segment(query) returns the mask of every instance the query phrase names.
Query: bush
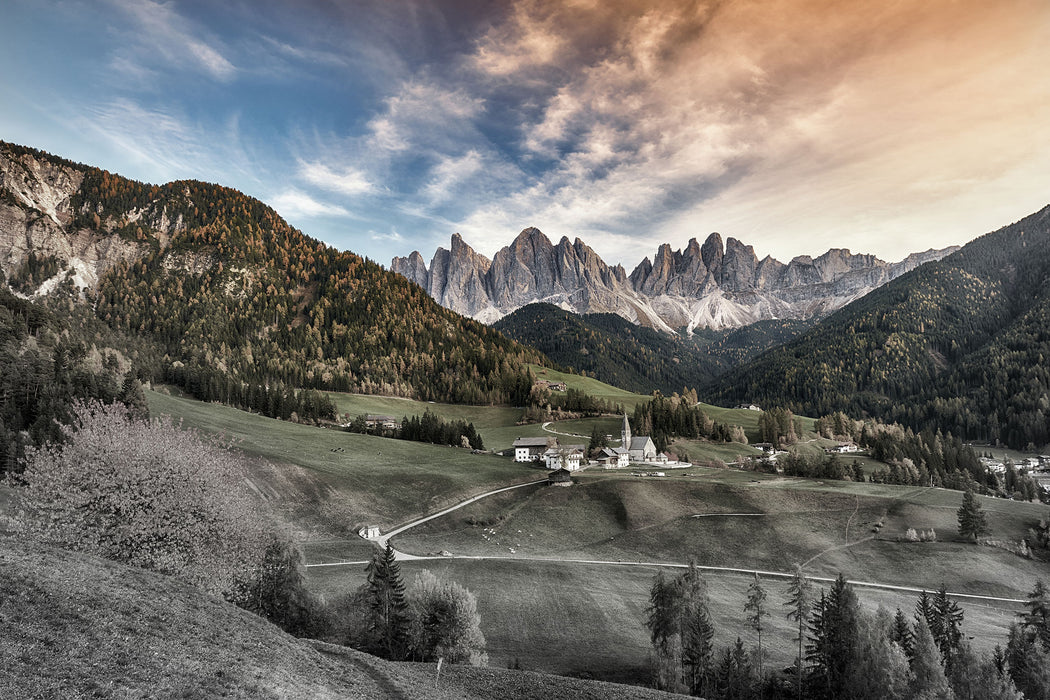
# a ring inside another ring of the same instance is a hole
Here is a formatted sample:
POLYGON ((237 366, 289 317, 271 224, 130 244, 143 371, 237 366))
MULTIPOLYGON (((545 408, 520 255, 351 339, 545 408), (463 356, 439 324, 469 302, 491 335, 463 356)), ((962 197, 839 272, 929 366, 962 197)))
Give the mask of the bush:
POLYGON ((223 446, 196 433, 179 430, 167 419, 149 422, 133 418, 123 404, 76 403, 71 426, 63 428, 66 442, 28 449, 24 473, 11 479, 20 486, 16 501, 17 521, 24 533, 52 545, 85 552, 179 577, 210 593, 235 599, 239 590, 255 578, 269 542, 235 456, 223 446))

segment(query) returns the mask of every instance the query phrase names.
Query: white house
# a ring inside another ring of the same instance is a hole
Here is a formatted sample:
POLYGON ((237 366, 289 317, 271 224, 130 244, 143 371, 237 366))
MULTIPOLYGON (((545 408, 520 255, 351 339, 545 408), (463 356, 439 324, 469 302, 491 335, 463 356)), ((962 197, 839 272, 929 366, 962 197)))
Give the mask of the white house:
POLYGON ((585 446, 581 445, 565 445, 548 449, 544 454, 544 458, 547 469, 554 470, 561 469, 565 469, 569 471, 575 471, 580 469, 585 452, 585 446))
POLYGON ((377 526, 363 526, 358 532, 359 536, 365 539, 369 539, 370 540, 380 538, 380 528, 377 526))
POLYGON ((612 448, 603 448, 598 460, 608 468, 620 468, 629 466, 629 457, 628 450, 622 447, 612 448))
POLYGON ((516 462, 532 462, 539 461, 544 458, 544 454, 549 448, 557 446, 557 440, 553 438, 538 437, 526 438, 519 437, 514 441, 513 446, 515 450, 515 456, 514 458, 516 462))

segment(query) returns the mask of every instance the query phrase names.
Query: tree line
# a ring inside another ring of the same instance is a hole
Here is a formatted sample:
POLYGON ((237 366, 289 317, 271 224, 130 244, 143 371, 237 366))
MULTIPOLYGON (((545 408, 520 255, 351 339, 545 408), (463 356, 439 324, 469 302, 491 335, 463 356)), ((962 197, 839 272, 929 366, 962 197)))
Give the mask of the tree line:
POLYGON ((656 392, 650 401, 635 406, 631 422, 632 434, 651 436, 658 452, 663 452, 674 438, 697 439, 702 438, 717 442, 736 442, 747 444, 748 440, 742 427, 714 421, 699 407, 695 390, 684 390, 682 395, 675 393, 668 398, 656 392))
POLYGON ((369 434, 397 439, 441 445, 468 447, 475 450, 485 450, 482 437, 471 422, 460 420, 448 421, 432 413, 427 409, 423 416, 403 417, 398 428, 386 428, 379 424, 369 426, 365 416, 357 415, 345 428, 348 432, 369 434))
POLYGON ((797 565, 780 606, 773 605, 757 573, 748 587, 742 616, 746 632, 720 651, 714 647, 715 626, 709 608, 708 584, 699 568, 692 565, 675 578, 659 571, 651 585, 646 624, 653 650, 653 679, 658 688, 714 699, 807 698, 818 700, 857 699, 966 698, 992 700, 1050 697, 1050 593, 1043 582, 1037 580, 1009 634, 1005 648, 999 644, 991 655, 980 655, 971 647, 962 630, 964 611, 944 590, 920 593, 911 618, 899 608, 893 614, 881 607, 873 614, 862 609, 852 585, 840 574, 827 590, 818 591, 797 565), (783 614, 796 628, 793 668, 766 670, 762 636, 774 614, 783 614), (755 640, 750 650, 743 637, 755 640))

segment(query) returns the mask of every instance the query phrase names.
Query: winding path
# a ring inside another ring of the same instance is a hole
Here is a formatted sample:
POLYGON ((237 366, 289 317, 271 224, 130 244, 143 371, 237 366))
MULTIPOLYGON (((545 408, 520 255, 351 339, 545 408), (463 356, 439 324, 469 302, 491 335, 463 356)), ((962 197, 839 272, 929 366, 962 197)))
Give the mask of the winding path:
MULTIPOLYGON (((475 555, 428 555, 420 556, 410 554, 394 549, 395 557, 399 561, 456 560, 483 561, 505 561, 572 564, 604 566, 621 566, 655 568, 688 568, 691 564, 647 561, 623 561, 517 556, 475 555)), ((512 490, 547 483, 547 478, 493 490, 474 496, 441 511, 410 522, 386 533, 373 540, 385 548, 392 537, 490 496, 512 490)), ((698 570, 751 576, 756 575, 772 578, 793 579, 794 573, 731 567, 696 565, 698 570)), ((852 586, 917 594, 928 589, 869 581, 847 580, 852 586)), ((972 594, 946 592, 950 596, 959 599, 1000 603, 1023 604, 1027 600, 972 594)), ((306 564, 306 568, 318 568, 367 565, 370 560, 357 560, 310 564, 306 564)), ((868 537, 854 542, 830 548, 811 558, 810 562, 828 551, 855 545, 874 538, 868 537)), ((810 576, 808 580, 826 583, 834 582, 835 578, 810 576)), ((751 516, 762 514, 741 513, 737 514, 709 514, 714 515, 751 516)), ((703 517, 708 514, 702 514, 691 517, 703 517)))

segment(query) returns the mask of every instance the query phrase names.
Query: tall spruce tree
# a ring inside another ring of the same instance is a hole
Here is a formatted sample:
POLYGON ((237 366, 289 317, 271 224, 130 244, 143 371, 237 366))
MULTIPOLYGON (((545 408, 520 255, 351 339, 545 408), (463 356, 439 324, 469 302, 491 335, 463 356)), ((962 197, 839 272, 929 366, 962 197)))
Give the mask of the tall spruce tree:
POLYGON ((807 649, 807 659, 811 665, 809 698, 837 698, 848 697, 851 666, 855 657, 858 640, 858 626, 859 604, 854 590, 840 573, 826 595, 822 594, 815 608, 810 626, 811 642, 807 649))
POLYGON ((770 614, 767 609, 766 599, 767 595, 761 584, 757 571, 748 589, 748 593, 744 608, 747 624, 756 631, 758 641, 757 650, 758 674, 762 675, 763 668, 762 633, 766 626, 764 618, 768 618, 770 614))
POLYGON ((364 585, 368 609, 366 651, 393 661, 406 659, 409 651, 409 635, 411 621, 404 583, 394 551, 388 541, 385 549, 376 548, 371 561, 366 569, 367 581, 364 585))
POLYGON ((980 535, 988 533, 987 518, 975 494, 972 489, 967 489, 964 493, 961 506, 957 512, 959 525, 958 530, 961 537, 973 537, 974 543, 978 541, 980 535))
POLYGON ((1020 615, 1024 629, 1035 634, 1040 641, 1045 651, 1050 652, 1050 591, 1042 580, 1037 581, 1024 604, 1026 611, 1020 615))
POLYGON ((810 611, 813 606, 813 597, 812 586, 804 574, 800 564, 796 564, 788 589, 788 599, 784 604, 789 607, 787 618, 797 623, 798 629, 796 641, 798 645, 798 655, 796 661, 796 682, 797 698, 801 700, 802 696, 803 654, 804 631, 810 611))

